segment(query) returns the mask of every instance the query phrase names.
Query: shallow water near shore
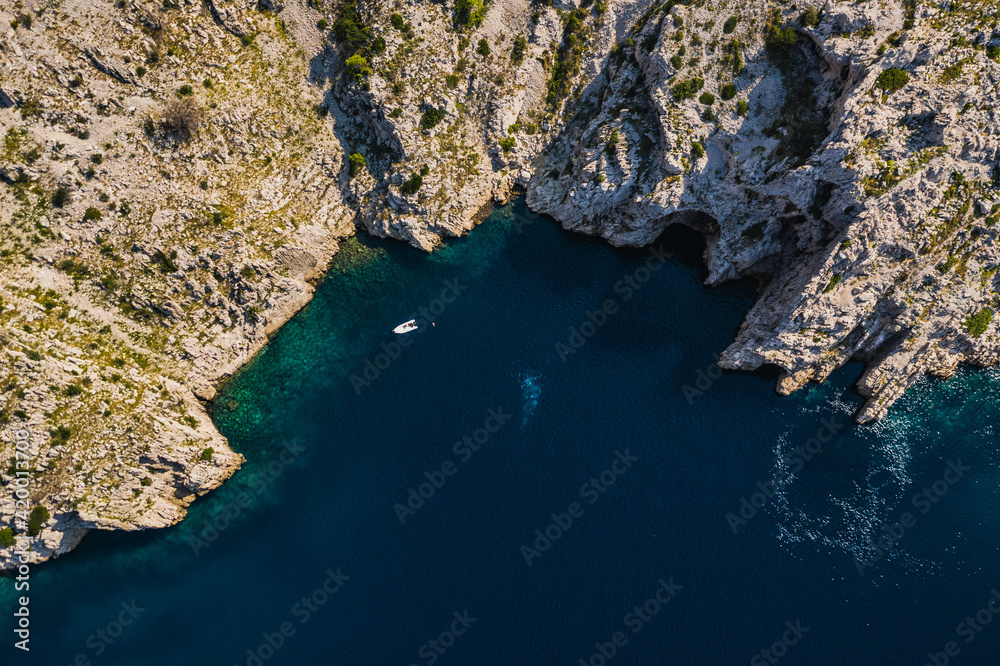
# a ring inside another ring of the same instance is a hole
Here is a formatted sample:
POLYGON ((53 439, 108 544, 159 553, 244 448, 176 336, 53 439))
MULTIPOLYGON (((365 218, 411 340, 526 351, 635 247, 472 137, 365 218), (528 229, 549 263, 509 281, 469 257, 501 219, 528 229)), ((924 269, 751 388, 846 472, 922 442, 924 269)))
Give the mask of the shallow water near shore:
MULTIPOLYGON (((700 240, 691 232, 672 228, 656 243, 675 256, 661 260, 648 249, 615 249, 598 240, 564 232, 516 202, 498 209, 471 233, 429 256, 398 243, 361 238, 335 264, 311 303, 222 391, 214 406, 215 422, 248 462, 228 483, 195 503, 181 526, 143 534, 91 534, 75 552, 31 572, 31 655, 14 651, 11 613, 3 613, 4 663, 129 665, 366 664, 767 664, 925 664, 953 640, 951 663, 998 664, 1000 618, 985 610, 1000 582, 1000 463, 995 426, 999 393, 997 371, 962 371, 949 382, 921 381, 875 426, 855 427, 850 418, 862 402, 850 389, 862 369, 855 363, 789 397, 778 397, 767 374, 719 374, 713 360, 729 343, 756 294, 748 281, 704 289, 700 240), (389 331, 413 315, 422 327, 405 340, 389 331)), ((13 609, 13 580, 2 579, 2 608, 13 609)))

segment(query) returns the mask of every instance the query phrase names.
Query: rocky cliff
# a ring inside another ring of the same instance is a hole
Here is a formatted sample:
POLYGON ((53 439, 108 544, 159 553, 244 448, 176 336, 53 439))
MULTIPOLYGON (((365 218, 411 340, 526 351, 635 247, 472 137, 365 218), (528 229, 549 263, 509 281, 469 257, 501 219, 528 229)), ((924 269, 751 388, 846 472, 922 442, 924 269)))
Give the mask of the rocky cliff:
MULTIPOLYGON (((726 368, 780 367, 779 391, 789 392, 855 358, 868 363, 858 388, 868 399, 857 419, 874 420, 922 373, 946 377, 960 364, 996 364, 999 345, 994 323, 999 160, 995 143, 998 63, 997 8, 985 2, 931 6, 905 1, 809 4, 610 1, 546 3, 517 0, 422 2, 241 1, 22 0, 0 10, 0 181, 0 419, 4 434, 0 528, 12 528, 40 561, 70 549, 89 529, 140 529, 177 523, 191 500, 223 482, 242 463, 208 419, 203 402, 305 302, 339 244, 358 227, 430 250, 442 239, 469 231, 488 202, 524 186, 531 207, 574 229, 623 245, 649 244, 671 223, 685 223, 706 233, 710 284, 747 275, 760 279, 763 293, 720 363, 726 368)), ((11 566, 14 551, 4 548, 0 566, 11 566)))
POLYGON ((938 8, 909 2, 766 6, 748 14, 739 4, 663 5, 645 15, 628 41, 610 56, 605 72, 531 178, 528 205, 559 220, 568 228, 601 235, 617 245, 650 243, 669 223, 686 223, 707 233, 709 284, 751 274, 764 280, 763 293, 719 363, 728 369, 754 369, 767 363, 781 368, 778 390, 786 394, 856 358, 868 363, 857 388, 868 399, 856 418, 862 423, 876 419, 923 373, 948 378, 959 364, 993 365, 1000 351, 993 315, 999 304, 996 289, 1000 164, 996 140, 1000 44, 996 6, 979 3, 938 8))

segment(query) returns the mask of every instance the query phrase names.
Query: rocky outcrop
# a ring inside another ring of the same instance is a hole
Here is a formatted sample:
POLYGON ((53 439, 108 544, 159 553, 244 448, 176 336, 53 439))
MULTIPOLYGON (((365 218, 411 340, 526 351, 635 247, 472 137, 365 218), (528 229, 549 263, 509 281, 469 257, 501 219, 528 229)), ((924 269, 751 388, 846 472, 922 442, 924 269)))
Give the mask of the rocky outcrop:
MULTIPOLYGON (((202 401, 214 398, 216 387, 266 343, 268 336, 305 304, 342 238, 354 233, 353 212, 343 203, 338 180, 344 158, 330 119, 315 114, 324 92, 308 82, 309 61, 297 53, 296 28, 305 44, 321 42, 314 18, 283 29, 269 13, 240 14, 255 25, 249 44, 218 28, 204 6, 191 2, 169 9, 157 3, 69 3, 0 35, 0 62, 6 71, 5 90, 20 91, 18 107, 0 110, 0 167, 10 185, 0 185, 0 382, 0 479, 7 490, 0 497, 0 528, 26 536, 31 510, 42 506, 50 513, 34 537, 20 540, 38 562, 71 549, 89 529, 155 529, 181 521, 190 502, 231 477, 243 461, 213 426, 202 401), (54 38, 71 20, 83 26, 72 42, 54 38), (18 505, 15 484, 23 484, 28 498, 18 505)), ((13 550, 0 548, 0 569, 14 564, 13 550)), ((5 27, 15 18, 0 11, 5 27)))
POLYGON ((997 148, 987 137, 997 131, 997 42, 978 16, 940 14, 940 10, 893 3, 759 9, 771 31, 735 2, 727 7, 664 6, 651 13, 625 46, 610 58, 603 78, 534 173, 528 192, 528 205, 561 221, 567 228, 600 235, 619 245, 650 243, 668 224, 683 223, 702 229, 708 237, 709 284, 748 275, 763 279, 763 293, 719 363, 727 369, 754 369, 766 364, 781 368, 778 390, 786 394, 856 358, 868 364, 858 386, 867 401, 857 416, 859 423, 879 418, 919 375, 951 376, 958 364, 995 365, 1000 343, 992 317, 998 306, 995 275, 1000 262, 995 246, 1000 177, 997 148), (942 27, 962 28, 971 38, 956 39, 942 27), (733 31, 723 21, 736 16, 733 31))
POLYGON ((111 77, 121 83, 132 85, 138 85, 135 76, 121 63, 110 59, 95 47, 85 46, 83 52, 97 70, 111 77))
POLYGON ((497 0, 486 6, 481 22, 463 20, 450 4, 410 3, 394 14, 377 5, 358 7, 364 21, 371 24, 371 35, 363 47, 335 37, 316 70, 334 85, 329 106, 338 119, 342 143, 365 159, 364 174, 356 172, 347 196, 358 206, 361 221, 372 234, 397 238, 429 251, 444 237, 463 234, 479 222, 478 212, 494 198, 505 198, 515 185, 526 185, 534 160, 558 130, 562 110, 598 71, 607 52, 649 2, 622 2, 587 10, 570 3, 556 7, 513 0, 497 0), (559 46, 571 17, 578 25, 575 36, 579 53, 562 54, 559 46), (364 58, 371 72, 354 77, 343 64, 351 56, 364 58), (552 96, 553 67, 566 68, 565 90, 552 96))

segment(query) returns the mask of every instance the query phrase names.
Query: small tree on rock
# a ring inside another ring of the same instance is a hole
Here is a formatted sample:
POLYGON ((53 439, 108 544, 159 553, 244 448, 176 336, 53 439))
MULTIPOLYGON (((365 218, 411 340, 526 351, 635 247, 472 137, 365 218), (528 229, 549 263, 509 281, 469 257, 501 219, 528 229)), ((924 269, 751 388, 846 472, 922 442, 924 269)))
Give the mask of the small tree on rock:
POLYGON ((909 81, 909 76, 906 71, 896 68, 890 68, 883 71, 878 77, 876 81, 876 86, 880 88, 887 94, 891 94, 897 91, 906 85, 909 81))
POLYGON ((165 104, 161 112, 160 125, 163 130, 183 140, 190 140, 197 132, 204 118, 204 112, 194 99, 190 97, 171 100, 165 104))

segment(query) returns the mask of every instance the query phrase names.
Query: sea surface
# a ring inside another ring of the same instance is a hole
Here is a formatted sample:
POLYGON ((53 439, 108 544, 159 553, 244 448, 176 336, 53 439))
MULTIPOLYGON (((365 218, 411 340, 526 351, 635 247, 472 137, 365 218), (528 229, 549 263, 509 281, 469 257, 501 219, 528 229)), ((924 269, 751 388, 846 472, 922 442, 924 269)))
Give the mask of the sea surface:
POLYGON ((947 382, 922 380, 875 426, 857 427, 850 419, 861 403, 851 388, 863 368, 855 363, 787 398, 775 395, 773 373, 722 374, 713 366, 754 300, 756 285, 746 281, 705 289, 699 237, 673 227, 649 249, 621 249, 562 230, 517 202, 498 209, 473 232, 428 256, 398 242, 362 238, 349 241, 311 303, 222 391, 213 408, 215 422, 248 462, 227 484, 196 502, 182 525, 148 533, 90 535, 75 552, 31 572, 31 654, 13 650, 13 580, 0 579, 0 664, 192 666, 312 665, 799 664, 810 665, 999 664, 1000 608, 1000 471, 997 371, 963 371, 947 382), (390 331, 415 315, 419 330, 401 338, 390 331))

